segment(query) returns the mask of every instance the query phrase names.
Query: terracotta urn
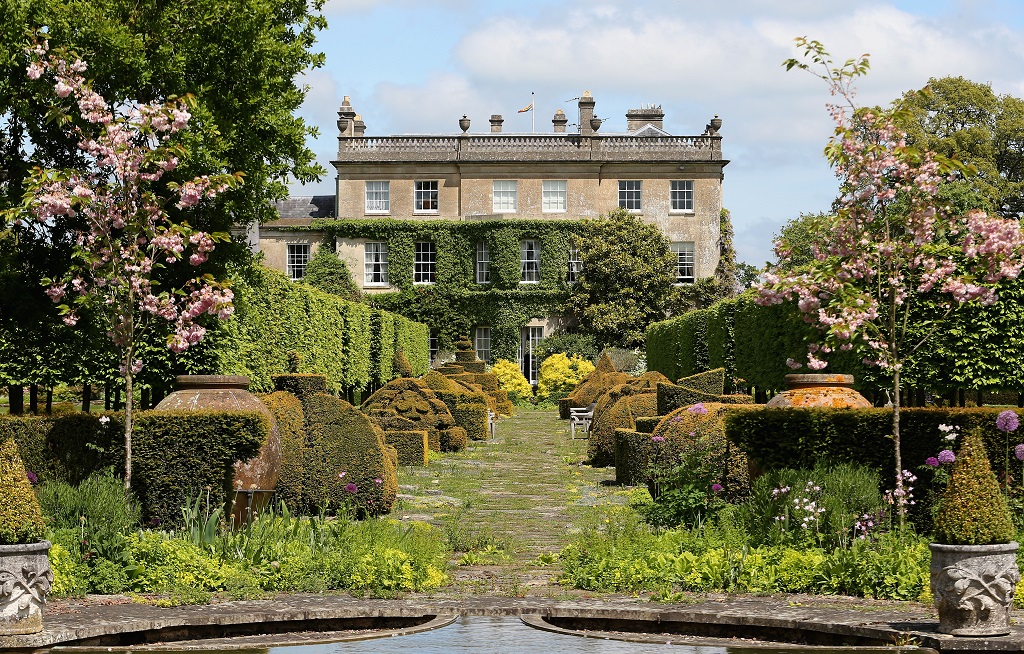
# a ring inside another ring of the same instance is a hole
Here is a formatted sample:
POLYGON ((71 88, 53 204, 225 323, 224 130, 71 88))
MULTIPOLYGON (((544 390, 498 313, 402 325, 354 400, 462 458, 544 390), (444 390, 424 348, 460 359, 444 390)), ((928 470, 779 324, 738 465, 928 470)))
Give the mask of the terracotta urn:
POLYGON ((0 636, 33 634, 43 631, 42 609, 46 596, 51 590, 53 575, 48 561, 49 541, 40 541, 32 543, 0 545, 0 636))
POLYGON ((788 389, 769 400, 766 406, 772 408, 871 408, 872 404, 852 387, 854 380, 853 375, 839 374, 788 374, 785 378, 788 389))
POLYGON ((998 636, 1010 633, 1010 610, 1016 586, 1020 579, 1016 558, 1017 542, 1003 544, 983 545, 954 545, 931 543, 930 585, 939 617, 939 632, 955 636, 998 636))
POLYGON ((280 432, 272 414, 262 402, 248 391, 249 378, 244 376, 212 375, 186 375, 177 377, 175 381, 176 390, 162 400, 157 406, 157 410, 176 411, 219 410, 257 411, 266 415, 270 423, 269 433, 257 456, 247 461, 236 463, 232 485, 235 491, 233 514, 235 518, 234 524, 245 522, 252 512, 264 509, 272 494, 268 492, 256 493, 252 491, 272 491, 276 486, 282 461, 282 448, 280 432))

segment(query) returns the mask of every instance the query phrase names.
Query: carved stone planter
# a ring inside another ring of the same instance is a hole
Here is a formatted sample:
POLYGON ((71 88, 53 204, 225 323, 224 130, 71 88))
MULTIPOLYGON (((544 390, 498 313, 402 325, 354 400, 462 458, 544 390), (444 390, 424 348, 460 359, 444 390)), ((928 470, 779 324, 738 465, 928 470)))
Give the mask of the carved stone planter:
POLYGON ((1021 579, 1015 558, 1019 543, 1012 542, 1007 544, 985 545, 959 545, 931 544, 930 586, 939 615, 939 632, 957 636, 999 636, 1010 632, 1010 609, 1016 584, 1021 579))
POLYGON ((0 545, 0 636, 32 634, 43 630, 42 607, 51 588, 53 577, 48 558, 49 542, 42 542, 14 545, 0 545))

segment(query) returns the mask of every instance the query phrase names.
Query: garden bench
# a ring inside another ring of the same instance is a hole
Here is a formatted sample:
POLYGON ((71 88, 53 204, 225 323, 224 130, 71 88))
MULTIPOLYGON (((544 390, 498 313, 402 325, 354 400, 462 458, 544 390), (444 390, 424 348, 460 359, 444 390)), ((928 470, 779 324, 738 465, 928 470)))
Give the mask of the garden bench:
POLYGON ((571 437, 574 440, 577 428, 589 435, 589 431, 593 417, 594 409, 597 403, 593 403, 586 407, 582 408, 574 407, 570 408, 570 416, 569 421, 570 425, 571 437))

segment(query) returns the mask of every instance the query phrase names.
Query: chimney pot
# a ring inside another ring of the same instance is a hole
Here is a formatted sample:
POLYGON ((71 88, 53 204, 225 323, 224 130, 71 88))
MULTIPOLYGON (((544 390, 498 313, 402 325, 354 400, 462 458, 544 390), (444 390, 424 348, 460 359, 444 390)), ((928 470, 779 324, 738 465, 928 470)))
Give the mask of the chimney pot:
POLYGON ((500 133, 502 130, 502 126, 503 120, 502 115, 498 114, 494 114, 490 116, 490 124, 492 133, 500 133))

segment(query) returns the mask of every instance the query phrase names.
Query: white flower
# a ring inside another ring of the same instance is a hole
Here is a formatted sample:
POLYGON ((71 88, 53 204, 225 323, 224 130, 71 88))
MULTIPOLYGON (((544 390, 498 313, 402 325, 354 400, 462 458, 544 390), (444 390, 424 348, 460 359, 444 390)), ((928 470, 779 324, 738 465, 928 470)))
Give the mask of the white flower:
POLYGON ((110 421, 110 417, 108 416, 102 416, 98 419, 101 424, 105 425, 109 423, 110 421))

